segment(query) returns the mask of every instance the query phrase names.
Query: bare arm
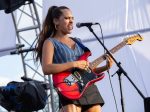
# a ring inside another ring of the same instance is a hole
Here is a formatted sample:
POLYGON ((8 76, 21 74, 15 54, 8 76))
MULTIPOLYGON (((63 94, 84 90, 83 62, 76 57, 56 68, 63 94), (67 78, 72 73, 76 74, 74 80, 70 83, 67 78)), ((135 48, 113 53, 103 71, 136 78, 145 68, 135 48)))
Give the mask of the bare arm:
POLYGON ((95 73, 100 73, 106 71, 108 69, 107 66, 101 66, 103 67, 98 67, 93 70, 95 73))
POLYGON ((93 70, 95 73, 100 73, 105 71, 111 68, 114 62, 112 58, 111 57, 106 55, 107 64, 104 66, 96 68, 93 70))
POLYGON ((44 42, 42 56, 42 69, 45 75, 54 74, 65 71, 72 68, 76 67, 82 69, 86 68, 84 67, 87 66, 87 62, 85 61, 77 61, 69 62, 61 64, 55 64, 53 63, 54 47, 51 41, 47 40, 44 42))

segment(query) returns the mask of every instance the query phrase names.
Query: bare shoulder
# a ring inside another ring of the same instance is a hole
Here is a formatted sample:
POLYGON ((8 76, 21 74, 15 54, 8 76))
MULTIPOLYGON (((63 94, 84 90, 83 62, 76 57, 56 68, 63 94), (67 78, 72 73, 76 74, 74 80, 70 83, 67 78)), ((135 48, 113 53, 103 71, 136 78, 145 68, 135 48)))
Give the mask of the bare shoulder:
MULTIPOLYGON (((54 48, 53 43, 49 40, 48 39, 44 41, 42 51, 42 56, 43 58, 48 57, 48 58, 52 57, 52 56, 54 53, 54 48)), ((44 61, 43 59, 43 62, 46 62, 48 60, 44 61)))
POLYGON ((46 47, 50 48, 54 48, 53 43, 48 39, 44 41, 43 48, 48 48, 46 47))

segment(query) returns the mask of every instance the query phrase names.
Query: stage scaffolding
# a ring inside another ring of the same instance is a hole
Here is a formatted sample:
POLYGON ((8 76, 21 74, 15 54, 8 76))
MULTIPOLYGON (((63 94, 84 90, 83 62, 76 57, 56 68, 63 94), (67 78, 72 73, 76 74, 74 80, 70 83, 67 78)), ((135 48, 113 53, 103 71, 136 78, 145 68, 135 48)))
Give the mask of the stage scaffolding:
POLYGON ((42 110, 39 110, 39 112, 43 111, 44 112, 57 112, 58 110, 58 98, 56 93, 52 85, 52 83, 51 76, 44 76, 41 69, 40 62, 39 63, 35 63, 34 51, 35 45, 36 44, 39 33, 41 31, 42 13, 42 0, 37 0, 39 1, 34 1, 33 3, 27 4, 22 6, 15 11, 11 13, 13 20, 16 33, 17 41, 18 41, 17 44, 22 45, 24 45, 24 47, 20 48, 13 52, 12 51, 13 56, 15 54, 19 54, 21 57, 24 74, 20 74, 23 76, 37 80, 45 81, 46 82, 50 84, 51 86, 50 90, 47 91, 48 97, 49 95, 46 107, 42 110))

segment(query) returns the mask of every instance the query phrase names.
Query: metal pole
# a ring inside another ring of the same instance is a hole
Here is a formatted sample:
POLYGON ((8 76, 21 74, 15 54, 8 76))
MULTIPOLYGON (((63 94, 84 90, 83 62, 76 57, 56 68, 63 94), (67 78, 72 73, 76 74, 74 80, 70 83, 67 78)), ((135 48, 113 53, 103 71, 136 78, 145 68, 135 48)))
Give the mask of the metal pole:
MULTIPOLYGON (((14 14, 12 13, 11 13, 14 25, 17 37, 19 43, 21 43, 19 36, 19 34, 17 30, 17 27, 14 14)), ((23 64, 24 76, 27 77, 26 66, 25 67, 24 57, 22 53, 21 56, 22 62, 23 64)))
POLYGON ((49 80, 50 88, 51 99, 52 111, 52 112, 56 112, 56 110, 54 100, 54 92, 52 79, 52 75, 50 75, 48 76, 49 80))

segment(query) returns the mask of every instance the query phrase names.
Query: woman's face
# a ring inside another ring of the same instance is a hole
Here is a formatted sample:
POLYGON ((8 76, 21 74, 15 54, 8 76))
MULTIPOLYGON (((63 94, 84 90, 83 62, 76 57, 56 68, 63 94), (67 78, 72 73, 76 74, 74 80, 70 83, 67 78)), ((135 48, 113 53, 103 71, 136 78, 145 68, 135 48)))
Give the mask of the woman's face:
POLYGON ((60 17, 57 21, 57 31, 58 31, 64 34, 70 34, 73 28, 73 21, 74 19, 72 13, 69 9, 62 9, 64 10, 60 10, 62 11, 62 15, 60 17))

